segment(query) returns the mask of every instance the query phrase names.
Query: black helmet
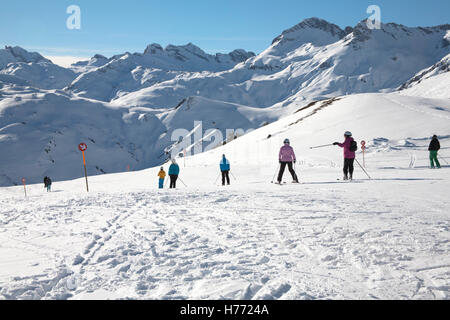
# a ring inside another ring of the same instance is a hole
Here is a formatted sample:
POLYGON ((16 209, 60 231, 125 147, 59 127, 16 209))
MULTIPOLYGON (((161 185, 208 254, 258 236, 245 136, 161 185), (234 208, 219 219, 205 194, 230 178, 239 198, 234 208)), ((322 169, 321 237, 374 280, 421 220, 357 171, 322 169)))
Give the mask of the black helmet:
POLYGON ((290 144, 290 140, 289 139, 285 139, 284 142, 284 144, 290 144))

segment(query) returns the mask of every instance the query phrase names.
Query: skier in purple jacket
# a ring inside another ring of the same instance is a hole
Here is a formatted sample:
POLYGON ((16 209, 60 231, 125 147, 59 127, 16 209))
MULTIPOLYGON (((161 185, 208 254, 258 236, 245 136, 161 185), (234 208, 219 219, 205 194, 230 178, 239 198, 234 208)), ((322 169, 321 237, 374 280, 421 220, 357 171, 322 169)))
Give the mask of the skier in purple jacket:
POLYGON ((299 183, 298 178, 293 168, 293 163, 296 163, 296 157, 293 149, 290 145, 290 143, 289 139, 285 139, 284 141, 284 145, 280 150, 279 154, 280 170, 278 176, 278 183, 281 184, 282 178, 287 164, 290 173, 291 173, 293 180, 294 183, 299 183))
POLYGON ((344 156, 344 166, 343 170, 344 174, 344 180, 353 180, 354 164, 355 157, 355 152, 351 150, 351 145, 354 140, 351 132, 348 131, 344 133, 345 141, 342 143, 335 142, 334 145, 336 145, 342 148, 343 148, 344 156))

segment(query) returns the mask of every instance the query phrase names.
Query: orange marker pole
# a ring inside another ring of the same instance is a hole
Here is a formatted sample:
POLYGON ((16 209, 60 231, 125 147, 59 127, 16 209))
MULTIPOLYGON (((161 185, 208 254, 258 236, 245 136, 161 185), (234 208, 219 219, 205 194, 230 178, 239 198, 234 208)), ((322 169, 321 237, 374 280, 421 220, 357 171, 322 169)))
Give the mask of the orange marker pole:
POLYGON ((83 163, 84 167, 85 175, 86 184, 87 192, 89 192, 88 181, 87 175, 87 171, 85 157, 84 151, 82 151, 83 159, 83 163))
POLYGON ((365 147, 363 150, 363 167, 365 167, 365 147))
POLYGON ((78 148, 82 153, 83 158, 83 162, 85 174, 86 184, 87 192, 89 192, 88 182, 87 173, 86 163, 84 151, 87 150, 87 145, 85 143, 80 143, 78 146, 78 148))

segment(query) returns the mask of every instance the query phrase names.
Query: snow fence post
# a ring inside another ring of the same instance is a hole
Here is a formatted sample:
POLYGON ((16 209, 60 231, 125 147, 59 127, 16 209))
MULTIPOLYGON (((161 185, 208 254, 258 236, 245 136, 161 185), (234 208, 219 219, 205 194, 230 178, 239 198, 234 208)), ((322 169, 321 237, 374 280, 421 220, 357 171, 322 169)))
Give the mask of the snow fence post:
POLYGON ((25 199, 27 197, 26 186, 26 179, 24 178, 22 178, 22 182, 24 187, 25 199))

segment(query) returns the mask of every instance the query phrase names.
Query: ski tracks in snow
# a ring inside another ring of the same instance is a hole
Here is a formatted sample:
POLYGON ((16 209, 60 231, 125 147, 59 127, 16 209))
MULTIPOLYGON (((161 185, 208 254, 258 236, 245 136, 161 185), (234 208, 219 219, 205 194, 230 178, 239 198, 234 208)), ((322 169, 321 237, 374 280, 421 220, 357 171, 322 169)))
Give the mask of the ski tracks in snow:
POLYGON ((28 203, 16 211, 4 201, 1 228, 7 232, 11 245, 46 252, 38 259, 44 259, 48 266, 38 273, 23 277, 1 278, 0 293, 6 299, 128 298, 135 299, 335 299, 448 298, 449 242, 449 222, 438 210, 430 213, 427 207, 416 208, 413 215, 411 205, 383 199, 382 195, 368 192, 369 185, 350 185, 366 195, 364 203, 355 202, 352 194, 345 189, 329 189, 306 185, 277 188, 242 193, 231 189, 210 192, 186 190, 137 192, 121 194, 98 194, 84 198, 74 197, 59 201, 50 198, 28 203))

